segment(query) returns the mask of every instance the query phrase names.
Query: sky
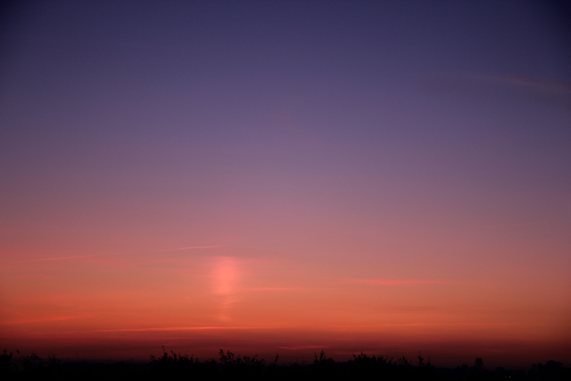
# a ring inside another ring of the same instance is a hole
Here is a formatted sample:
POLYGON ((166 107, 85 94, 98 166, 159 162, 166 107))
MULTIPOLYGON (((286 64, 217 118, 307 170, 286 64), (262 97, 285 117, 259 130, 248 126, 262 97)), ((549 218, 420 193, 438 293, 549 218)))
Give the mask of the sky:
POLYGON ((0 16, 0 346, 63 356, 88 357, 145 357, 163 347, 208 357, 222 347, 243 353, 276 353, 302 359, 321 349, 340 358, 361 351, 395 354, 428 354, 436 362, 469 359, 476 355, 500 362, 571 359, 571 10, 562 3, 547 1, 188 1, 21 1, 3 3, 0 16))

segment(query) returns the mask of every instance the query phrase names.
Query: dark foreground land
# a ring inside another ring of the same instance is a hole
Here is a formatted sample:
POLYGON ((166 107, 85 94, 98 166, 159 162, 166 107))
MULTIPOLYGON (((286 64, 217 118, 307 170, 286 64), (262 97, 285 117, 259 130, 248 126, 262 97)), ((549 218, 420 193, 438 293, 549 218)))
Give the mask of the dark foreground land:
POLYGON ((396 360, 362 354, 358 355, 347 361, 336 361, 326 356, 323 352, 316 354, 313 363, 281 363, 277 357, 274 361, 265 361, 256 357, 237 356, 232 353, 221 350, 219 360, 199 360, 195 358, 166 352, 161 357, 152 357, 146 362, 107 362, 85 361, 65 361, 54 358, 41 358, 35 355, 21 356, 6 352, 0 355, 0 380, 9 380, 165 380, 319 380, 467 380, 571 380, 571 368, 558 362, 552 361, 533 365, 526 369, 486 368, 482 359, 476 359, 473 364, 450 368, 438 367, 426 362, 420 357, 413 362, 403 358, 396 360))

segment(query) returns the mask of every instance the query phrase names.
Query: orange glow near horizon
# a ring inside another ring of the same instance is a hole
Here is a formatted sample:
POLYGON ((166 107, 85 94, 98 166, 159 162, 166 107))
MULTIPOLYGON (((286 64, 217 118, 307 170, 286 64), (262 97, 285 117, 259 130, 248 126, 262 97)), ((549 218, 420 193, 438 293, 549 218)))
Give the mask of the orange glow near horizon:
MULTIPOLYGON (((247 350, 268 352, 294 348, 310 351, 316 340, 324 348, 344 337, 354 337, 354 345, 369 343, 373 339, 403 350, 414 350, 462 340, 478 344, 533 343, 540 346, 563 346, 568 337, 568 323, 560 318, 569 314, 564 298, 569 288, 569 280, 553 273, 510 271, 499 266, 487 269, 473 267, 463 272, 458 268, 452 278, 447 268, 422 266, 422 271, 405 271, 397 266, 370 258, 365 262, 333 257, 328 261, 302 261, 296 256, 286 257, 277 252, 269 255, 254 249, 219 245, 179 250, 159 250, 129 257, 110 254, 66 255, 55 251, 16 260, 3 259, 0 334, 8 344, 16 340, 41 340, 50 337, 61 343, 108 338, 148 338, 157 346, 173 333, 189 336, 188 342, 194 342, 194 335, 208 334, 210 344, 223 343, 230 338, 253 338, 252 333, 277 337, 272 340, 252 339, 247 350)), ((179 342, 174 347, 185 349, 184 345, 179 342)))

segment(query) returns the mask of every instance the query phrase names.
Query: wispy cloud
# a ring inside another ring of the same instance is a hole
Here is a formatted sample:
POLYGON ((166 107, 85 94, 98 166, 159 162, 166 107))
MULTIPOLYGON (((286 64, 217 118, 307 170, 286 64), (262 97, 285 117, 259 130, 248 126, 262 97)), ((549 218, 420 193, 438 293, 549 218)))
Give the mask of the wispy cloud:
POLYGON ((72 260, 76 260, 92 258, 97 257, 94 255, 76 255, 72 256, 62 256, 50 257, 40 258, 35 261, 57 261, 72 260))
POLYGON ((314 344, 310 344, 308 345, 287 346, 282 346, 276 347, 279 349, 291 351, 295 351, 314 350, 318 350, 330 348, 326 345, 321 345, 317 344, 313 345, 314 344))
POLYGON ((188 331, 186 332, 203 331, 230 331, 253 330, 268 329, 268 327, 256 326, 241 326, 219 325, 205 325, 203 326, 181 326, 159 327, 124 328, 108 329, 97 330, 94 332, 107 333, 127 333, 150 332, 181 332, 188 331))
POLYGON ((511 89, 523 93, 533 94, 544 97, 556 99, 567 99, 571 97, 571 82, 559 80, 550 80, 542 78, 536 78, 525 76, 512 75, 508 74, 502 75, 484 73, 459 71, 461 72, 454 72, 442 73, 435 75, 439 85, 445 84, 470 88, 475 89, 482 86, 511 89))
POLYGON ((68 321, 88 318, 93 315, 87 314, 77 314, 75 315, 62 315, 46 317, 38 318, 1 321, 0 320, 0 325, 8 326, 17 325, 29 325, 47 323, 55 322, 68 321))
POLYGON ((303 288, 297 287, 248 287, 250 288, 245 288, 241 291, 248 292, 270 293, 275 292, 290 292, 299 291, 303 290, 303 288))
POLYGON ((571 95, 571 83, 560 81, 550 81, 541 79, 519 76, 503 75, 505 76, 477 74, 471 74, 470 77, 473 80, 478 80, 490 83, 508 86, 513 88, 517 88, 522 90, 550 95, 571 95))
POLYGON ((12 261, 15 263, 28 263, 41 262, 64 261, 79 261, 85 259, 91 259, 99 256, 93 255, 71 255, 69 256, 51 256, 47 257, 31 258, 23 259, 16 261, 12 261))
POLYGON ((434 285, 445 284, 449 282, 443 280, 437 279, 426 279, 408 278, 404 279, 392 278, 368 278, 366 279, 354 279, 348 280, 354 284, 358 284, 374 286, 405 286, 428 285, 434 285))
POLYGON ((160 252, 182 252, 189 251, 208 250, 219 249, 223 247, 222 245, 190 245, 192 246, 187 246, 163 250, 160 252))

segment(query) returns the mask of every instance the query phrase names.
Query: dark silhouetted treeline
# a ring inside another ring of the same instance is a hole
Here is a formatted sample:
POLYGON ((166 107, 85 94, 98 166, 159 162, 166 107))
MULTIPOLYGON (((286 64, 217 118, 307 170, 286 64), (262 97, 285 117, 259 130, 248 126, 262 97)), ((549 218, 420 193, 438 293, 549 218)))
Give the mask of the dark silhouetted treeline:
POLYGON ((148 362, 109 362, 87 361, 65 361, 54 358, 41 358, 35 355, 22 356, 7 352, 0 355, 0 380, 129 380, 267 380, 416 380, 560 380, 571 380, 571 368, 554 361, 534 365, 526 369, 487 368, 482 359, 477 358, 472 365, 464 365, 454 368, 436 367, 419 356, 415 361, 410 361, 405 358, 395 360, 379 356, 360 354, 347 361, 338 361, 326 356, 324 352, 316 354, 313 362, 305 363, 280 363, 278 355, 272 362, 255 357, 238 356, 231 352, 220 350, 219 360, 203 360, 166 351, 159 357, 152 356, 148 362))

